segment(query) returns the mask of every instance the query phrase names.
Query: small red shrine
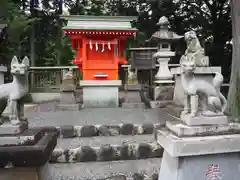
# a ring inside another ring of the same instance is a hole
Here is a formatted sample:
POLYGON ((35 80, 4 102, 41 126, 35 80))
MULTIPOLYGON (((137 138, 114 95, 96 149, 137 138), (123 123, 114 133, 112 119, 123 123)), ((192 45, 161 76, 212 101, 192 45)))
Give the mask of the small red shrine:
POLYGON ((136 33, 136 29, 131 27, 130 21, 136 19, 135 17, 109 16, 68 16, 64 18, 68 20, 67 26, 63 27, 64 33, 72 39, 72 46, 76 51, 77 53, 72 63, 78 66, 83 73, 83 80, 118 80, 118 65, 127 63, 125 56, 126 44, 127 39, 132 36, 136 33))
POLYGON ((67 26, 63 27, 64 33, 72 39, 72 46, 76 51, 75 57, 72 63, 78 66, 83 75, 83 79, 80 83, 80 86, 83 87, 83 97, 84 107, 118 107, 119 102, 118 95, 119 87, 122 83, 118 78, 119 68, 118 70, 119 64, 125 64, 127 63, 125 55, 127 39, 135 35, 137 30, 131 26, 131 21, 136 19, 136 17, 110 16, 83 16, 75 15, 77 16, 70 15, 61 17, 68 21, 67 26))

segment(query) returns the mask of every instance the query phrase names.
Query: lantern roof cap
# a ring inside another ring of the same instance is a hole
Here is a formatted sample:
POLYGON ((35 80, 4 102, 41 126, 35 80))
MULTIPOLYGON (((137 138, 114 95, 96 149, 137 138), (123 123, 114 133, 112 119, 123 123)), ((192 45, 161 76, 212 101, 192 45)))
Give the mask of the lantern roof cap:
POLYGON ((162 16, 159 20, 157 24, 157 26, 165 25, 169 25, 170 24, 168 18, 164 16, 162 16))
POLYGON ((169 30, 169 25, 170 25, 169 21, 167 17, 164 16, 160 18, 157 24, 158 27, 159 25, 159 30, 154 33, 148 41, 155 40, 164 40, 168 41, 177 40, 182 38, 185 36, 181 36, 172 31, 169 30))
POLYGON ((63 27, 63 30, 137 30, 136 28, 132 28, 131 21, 136 20, 137 20, 137 17, 129 16, 95 16, 77 15, 72 15, 68 16, 61 16, 61 18, 66 20, 68 21, 67 26, 63 27))

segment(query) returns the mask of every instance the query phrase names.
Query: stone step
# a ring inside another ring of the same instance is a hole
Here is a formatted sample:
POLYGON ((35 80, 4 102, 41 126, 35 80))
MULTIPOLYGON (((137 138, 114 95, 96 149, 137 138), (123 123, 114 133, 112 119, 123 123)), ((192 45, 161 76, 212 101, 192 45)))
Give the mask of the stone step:
POLYGON ((156 124, 132 124, 127 124, 107 125, 95 125, 75 126, 68 125, 62 126, 56 126, 60 133, 60 137, 63 139, 69 138, 80 137, 85 137, 104 136, 109 136, 128 135, 140 135, 153 134, 154 129, 160 127, 161 125, 160 123, 156 124))
POLYGON ((53 126, 59 128, 62 138, 82 137, 103 136, 128 135, 141 134, 152 134, 154 127, 157 127, 165 123, 166 117, 160 110, 152 109, 135 109, 113 108, 85 108, 79 111, 50 112, 26 112, 30 127, 53 126))
POLYGON ((161 158, 151 158, 153 159, 135 160, 123 161, 101 162, 76 163, 70 164, 47 164, 47 166, 41 170, 42 179, 51 180, 87 180, 85 179, 92 180, 104 180, 102 179, 109 180, 158 180, 158 175, 161 164, 161 158))
POLYGON ((163 150, 161 146, 159 146, 155 140, 153 135, 137 135, 133 136, 118 136, 100 137, 83 138, 63 139, 59 139, 58 145, 53 152, 51 158, 50 162, 55 163, 74 163, 79 162, 100 161, 104 161, 127 160, 131 160, 151 158, 162 157, 163 150))

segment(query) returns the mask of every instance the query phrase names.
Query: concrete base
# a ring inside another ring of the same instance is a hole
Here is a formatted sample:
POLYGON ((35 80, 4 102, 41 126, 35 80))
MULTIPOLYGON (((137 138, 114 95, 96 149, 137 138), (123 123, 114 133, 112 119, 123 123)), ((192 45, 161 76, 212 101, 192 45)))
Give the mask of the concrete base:
POLYGON ((181 114, 180 118, 182 122, 183 121, 186 125, 192 126, 205 125, 225 124, 228 124, 228 120, 227 116, 201 116, 191 117, 190 114, 181 114))
MULTIPOLYGON (((175 86, 173 100, 175 104, 179 105, 183 105, 184 99, 184 93, 181 81, 181 75, 180 77, 181 72, 181 68, 179 67, 177 68, 172 68, 171 71, 172 73, 175 77, 175 86)), ((215 72, 221 73, 221 67, 197 67, 195 71, 195 79, 199 79, 204 80, 208 82, 212 83, 213 77, 215 76, 214 73, 215 72)))
POLYGON ((80 86, 83 87, 83 101, 84 107, 118 107, 119 105, 119 87, 120 87, 122 83, 121 80, 83 80, 85 81, 80 81, 80 86))
POLYGON ((240 161, 239 157, 239 153, 233 153, 219 154, 199 156, 181 157, 173 157, 166 151, 164 151, 161 167, 158 180, 219 180, 223 179, 230 180, 238 180, 240 175, 240 170, 239 165, 240 161))
POLYGON ((204 179, 209 180, 213 180, 228 179, 235 180, 239 179, 240 173, 239 165, 240 161, 239 157, 240 147, 240 134, 222 135, 209 136, 191 137, 179 137, 175 135, 169 130, 162 126, 156 133, 157 142, 164 148, 164 152, 159 175, 159 180, 165 179, 168 180, 202 180, 204 179))
POLYGON ((4 124, 0 125, 0 136, 7 135, 16 135, 21 133, 27 129, 28 129, 28 122, 22 121, 22 123, 18 125, 13 125, 9 122, 5 122, 4 124))

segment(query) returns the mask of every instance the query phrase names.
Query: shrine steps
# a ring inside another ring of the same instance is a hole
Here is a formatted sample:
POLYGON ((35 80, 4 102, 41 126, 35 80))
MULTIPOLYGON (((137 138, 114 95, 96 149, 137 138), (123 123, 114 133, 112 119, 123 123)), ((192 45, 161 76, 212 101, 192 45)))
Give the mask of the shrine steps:
POLYGON ((44 179, 49 180, 104 180, 158 180, 158 176, 159 170, 161 163, 161 158, 152 158, 154 159, 134 160, 123 161, 99 162, 78 163, 64 164, 47 164, 47 171, 43 173, 44 175, 44 179))
POLYGON ((158 145, 154 139, 154 137, 151 133, 151 135, 144 135, 126 136, 122 135, 118 136, 100 137, 82 138, 63 139, 59 139, 58 145, 53 152, 51 158, 50 163, 75 163, 79 162, 102 161, 107 161, 128 160, 132 160, 152 158, 158 158, 162 157, 163 151, 162 147, 158 145))
MULTIPOLYGON (((160 110, 152 109, 135 109, 113 108, 84 108, 79 111, 69 111, 43 112, 39 111, 31 112, 26 112, 28 118, 31 126, 35 127, 46 126, 53 126, 59 128, 59 134, 58 143, 51 156, 48 166, 49 176, 45 179, 50 180, 56 180, 103 179, 123 180, 127 179, 142 180, 146 179, 151 180, 156 180, 163 152, 163 150, 156 142, 154 136, 154 130, 165 122, 165 117, 160 110)), ((36 109, 41 110, 41 107, 36 109)))

